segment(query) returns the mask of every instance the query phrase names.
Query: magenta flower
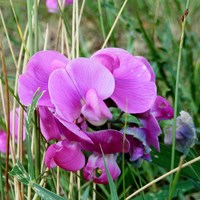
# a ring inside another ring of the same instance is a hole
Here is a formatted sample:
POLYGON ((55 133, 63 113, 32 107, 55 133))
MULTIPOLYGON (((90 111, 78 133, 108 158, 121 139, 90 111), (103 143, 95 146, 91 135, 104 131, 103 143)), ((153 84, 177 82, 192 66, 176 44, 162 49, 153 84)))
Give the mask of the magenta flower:
POLYGON ((38 103, 38 105, 53 107, 49 96, 48 85, 49 76, 55 69, 65 67, 68 62, 69 62, 67 58, 63 55, 55 51, 47 50, 49 51, 40 51, 33 55, 29 61, 25 72, 24 74, 20 75, 18 85, 18 92, 21 103, 27 106, 31 103, 34 95, 37 89, 39 89, 39 92, 44 92, 38 103))
POLYGON ((160 96, 157 96, 157 97, 151 109, 152 116, 153 114, 157 120, 165 120, 172 119, 174 115, 174 111, 172 107, 166 99, 160 96))
POLYGON ((84 167, 85 163, 85 158, 81 150, 79 143, 71 142, 64 140, 65 141, 61 141, 55 144, 50 145, 50 146, 47 150, 45 156, 45 165, 49 168, 53 168, 57 166, 69 171, 75 171, 79 170, 84 167))
POLYGON ((147 144, 146 137, 146 133, 144 129, 143 128, 139 128, 136 127, 132 128, 128 128, 125 130, 122 131, 126 133, 126 137, 130 144, 129 154, 130 158, 130 161, 134 166, 139 167, 141 166, 143 160, 145 160, 150 161, 151 159, 150 153, 151 149, 150 148, 147 144))
POLYGON ((83 143, 82 141, 82 148, 87 151, 94 152, 101 154, 102 153, 101 149, 102 147, 102 149, 104 154, 111 154, 115 153, 128 152, 130 147, 128 140, 125 139, 124 146, 123 148, 123 134, 120 132, 115 130, 107 129, 109 130, 104 130, 92 132, 87 132, 88 137, 91 139, 92 143, 93 144, 84 141, 83 143), (101 145, 101 148, 100 147, 101 145))
POLYGON ((138 118, 141 122, 143 126, 142 128, 143 128, 146 134, 146 139, 148 146, 154 146, 159 152, 159 144, 158 137, 161 133, 161 131, 160 127, 158 123, 158 120, 164 120, 173 118, 173 113, 174 113, 173 109, 167 100, 160 96, 157 96, 156 100, 155 101, 150 110, 144 113, 140 114, 138 114, 138 118))
POLYGON ((52 103, 55 107, 56 111, 56 115, 68 122, 73 122, 80 117, 81 113, 92 125, 101 125, 105 123, 107 119, 113 118, 109 110, 103 100, 109 98, 112 94, 114 90, 114 79, 111 73, 104 66, 99 63, 87 58, 79 58, 73 60, 68 63, 67 67, 55 70, 51 75, 49 79, 49 91, 52 103))
MULTIPOLYGON (((84 178, 88 181, 93 180, 95 183, 104 184, 108 183, 108 179, 107 177, 106 170, 103 159, 102 155, 95 153, 90 156, 86 165, 83 170, 83 174, 84 178)), ((113 180, 116 180, 120 174, 121 172, 119 167, 116 162, 116 155, 112 154, 109 154, 105 155, 105 161, 109 172, 113 180)))
POLYGON ((0 152, 2 153, 6 153, 6 141, 7 137, 5 132, 1 130, 0 131, 0 152))
POLYGON ((160 147, 159 146, 158 136, 161 134, 161 130, 157 120, 150 112, 145 112, 145 113, 138 115, 138 119, 140 120, 142 124, 142 128, 146 135, 146 139, 148 146, 154 146, 157 151, 159 151, 160 147))
POLYGON ((134 114, 138 113, 142 113, 150 109, 154 102, 156 98, 156 93, 155 76, 153 71, 150 65, 146 59, 142 57, 133 56, 128 52, 122 49, 118 48, 107 48, 96 52, 90 59, 97 61, 101 63, 110 70, 113 75, 115 79, 115 89, 111 97, 113 100, 122 111, 134 114))
MULTIPOLYGON (((46 6, 49 12, 54 13, 59 11, 58 1, 60 0, 46 0, 46 6)), ((65 6, 66 6, 73 3, 73 0, 61 0, 60 2, 61 4, 61 8, 62 6, 64 1, 65 1, 65 6)))
POLYGON ((48 141, 55 139, 58 140, 62 140, 62 138, 66 138, 64 136, 69 130, 58 120, 48 108, 49 107, 41 106, 39 107, 40 123, 41 132, 45 139, 48 141))
POLYGON ((120 170, 116 162, 116 157, 117 159, 116 153, 127 152, 129 151, 130 145, 127 139, 125 139, 124 146, 123 145, 123 134, 120 132, 113 130, 101 130, 103 131, 98 131, 90 133, 88 133, 88 135, 91 139, 93 143, 94 144, 90 144, 85 142, 82 143, 82 148, 87 151, 93 152, 93 153, 89 158, 87 163, 83 171, 83 175, 86 180, 92 180, 97 183, 106 184, 108 181, 102 155, 102 150, 104 154, 107 166, 113 180, 117 179, 120 174, 120 170))

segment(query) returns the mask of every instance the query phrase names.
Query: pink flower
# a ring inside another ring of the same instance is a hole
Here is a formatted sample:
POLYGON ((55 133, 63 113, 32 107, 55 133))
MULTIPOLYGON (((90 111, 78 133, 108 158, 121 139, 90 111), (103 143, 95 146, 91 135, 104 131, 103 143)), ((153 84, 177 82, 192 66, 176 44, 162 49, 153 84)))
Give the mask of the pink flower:
POLYGON ((78 143, 70 142, 66 140, 65 141, 61 141, 55 144, 50 145, 50 146, 47 150, 45 156, 45 165, 49 168, 53 168, 57 166, 69 171, 75 171, 79 170, 84 167, 85 163, 85 158, 82 152, 81 151, 80 145, 78 143))
POLYGON ((0 152, 5 153, 6 153, 6 137, 7 139, 6 133, 2 130, 0 130, 0 152))
POLYGON ((20 75, 18 85, 18 92, 21 103, 26 106, 30 105, 32 101, 34 94, 39 88, 39 92, 44 92, 38 103, 38 105, 48 106, 49 107, 53 107, 50 97, 49 98, 48 83, 49 77, 52 72, 58 68, 60 68, 65 67, 68 62, 69 62, 67 58, 63 55, 55 51, 48 50, 46 51, 40 51, 33 55, 28 62, 26 70, 24 74, 20 75))
POLYGON ((104 102, 105 99, 109 98, 112 94, 114 90, 114 79, 111 73, 101 64, 90 59, 86 58, 78 58, 69 62, 66 68, 61 68, 54 71, 51 75, 49 79, 49 91, 52 103, 55 107, 55 111, 58 116, 68 122, 72 122, 80 117, 81 113, 92 125, 101 125, 105 123, 107 119, 111 119, 112 115, 104 102))
POLYGON ((159 152, 159 144, 158 137, 161 133, 161 130, 159 125, 158 120, 165 120, 173 118, 174 111, 173 110, 173 109, 169 103, 166 99, 160 96, 157 96, 151 108, 147 111, 143 113, 137 115, 138 119, 141 120, 143 132, 144 130, 146 134, 146 138, 147 144, 150 146, 154 146, 159 152))
POLYGON ((145 58, 141 57, 133 56, 128 52, 122 49, 118 48, 107 48, 102 50, 97 51, 91 58, 91 59, 99 62, 109 69, 113 75, 115 79, 115 88, 113 93, 110 98, 113 100, 122 111, 134 114, 138 113, 142 113, 150 109, 154 102, 156 98, 156 93, 155 76, 153 70, 148 62, 145 58))
MULTIPOLYGON (((83 174, 84 178, 88 181, 93 180, 95 183, 104 184, 108 183, 108 178, 106 173, 106 169, 104 163, 102 155, 95 153, 90 156, 86 165, 83 170, 83 174)), ((112 154, 107 154, 109 155, 105 155, 105 161, 109 172, 113 180, 116 180, 122 171, 120 169, 116 162, 116 155, 112 154)))
MULTIPOLYGON (((49 12, 54 13, 59 11, 58 2, 59 0, 46 0, 46 6, 49 12)), ((73 3, 73 0, 64 0, 60 0, 61 5, 62 8, 63 2, 64 1, 65 1, 65 6, 66 6, 73 3)))

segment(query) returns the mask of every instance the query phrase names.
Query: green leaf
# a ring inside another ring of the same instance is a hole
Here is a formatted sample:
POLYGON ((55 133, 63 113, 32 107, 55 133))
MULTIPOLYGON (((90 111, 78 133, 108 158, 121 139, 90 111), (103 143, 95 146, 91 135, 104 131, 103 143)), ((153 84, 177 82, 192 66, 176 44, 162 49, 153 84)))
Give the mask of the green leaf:
POLYGON ((111 176, 106 163, 104 154, 102 149, 101 146, 100 146, 103 158, 104 164, 106 171, 106 176, 107 174, 110 190, 111 196, 111 200, 119 200, 116 187, 114 182, 113 181, 112 177, 111 176))
POLYGON ((9 173, 10 175, 14 176, 21 182, 26 185, 30 185, 29 184, 31 180, 31 179, 29 175, 24 168, 20 162, 18 161, 13 168, 9 173))
MULTIPOLYGON (((170 170, 171 156, 171 147, 160 143, 160 152, 154 151, 152 153, 152 163, 160 166, 161 167, 166 168, 164 169, 170 170)), ((185 176, 194 180, 198 180, 199 182, 200 178, 199 173, 198 174, 200 167, 200 162, 196 162, 190 166, 182 169, 180 173, 180 175, 181 175, 185 176)), ((175 166, 178 166, 180 159, 180 157, 182 154, 176 151, 175 158, 175 166)), ((193 159, 192 157, 187 156, 186 159, 186 161, 193 159)))
POLYGON ((35 183, 34 182, 31 186, 32 188, 38 195, 39 196, 44 200, 66 200, 66 199, 60 196, 59 196, 56 194, 50 191, 45 188, 44 188, 39 185, 35 183))
POLYGON ((27 112, 27 116, 25 125, 26 131, 26 142, 28 158, 28 171, 30 175, 32 180, 34 179, 34 170, 31 148, 31 135, 34 124, 34 112, 38 102, 41 97, 42 96, 44 92, 43 92, 39 94, 38 93, 39 88, 35 93, 31 104, 28 108, 27 112))
POLYGON ((87 200, 89 197, 90 186, 88 186, 85 190, 81 197, 81 200, 87 200))

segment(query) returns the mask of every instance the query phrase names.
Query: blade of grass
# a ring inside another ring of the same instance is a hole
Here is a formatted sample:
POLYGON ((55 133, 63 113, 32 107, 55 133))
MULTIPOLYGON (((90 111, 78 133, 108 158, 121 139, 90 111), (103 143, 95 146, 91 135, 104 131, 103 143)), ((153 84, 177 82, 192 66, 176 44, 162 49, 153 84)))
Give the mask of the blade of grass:
POLYGON ((19 23, 18 20, 15 10, 15 8, 14 8, 12 0, 10 0, 10 4, 14 17, 18 32, 19 35, 22 42, 22 44, 24 48, 27 55, 28 57, 29 53, 26 46, 25 39, 24 39, 22 31, 19 23))
POLYGON ((34 36, 35 48, 35 52, 39 51, 38 50, 39 43, 38 38, 38 1, 36 0, 34 0, 34 36))
POLYGON ((6 200, 5 199, 4 186, 2 176, 3 178, 2 173, 2 164, 1 159, 2 161, 1 151, 0 153, 0 184, 1 198, 2 200, 6 200))
MULTIPOLYGON (((180 76, 180 71, 181 63, 182 53, 183 43, 185 28, 186 18, 188 14, 189 0, 187 0, 186 6, 186 10, 182 18, 182 22, 181 24, 182 26, 181 35, 179 49, 178 59, 177 66, 176 80, 175 91, 174 111, 173 127, 172 136, 172 143, 171 160, 171 171, 174 167, 175 154, 176 142, 176 121, 178 110, 178 102, 179 94, 180 76)), ((169 196, 169 200, 172 198, 172 192, 174 188, 173 187, 173 174, 171 177, 170 185, 169 196)))
POLYGON ((128 1, 129 0, 125 0, 120 9, 118 15, 117 15, 113 24, 104 42, 102 46, 102 49, 106 47, 104 46, 106 46, 109 39, 118 21, 120 16, 121 16, 121 14, 125 7, 128 1))
POLYGON ((5 59, 4 51, 1 42, 0 44, 1 55, 2 63, 3 73, 5 82, 6 106, 6 121, 7 129, 6 146, 6 168, 5 175, 6 179, 5 183, 6 191, 6 200, 9 200, 9 179, 8 175, 9 167, 9 155, 10 137, 10 105, 9 88, 8 79, 6 66, 5 59))
POLYGON ((6 36, 9 48, 15 65, 17 68, 17 63, 14 53, 11 43, 7 28, 5 22, 2 11, 1 10, 0 8, 0 15, 3 26, 6 36))
POLYGON ((28 21, 28 31, 29 35, 28 40, 29 38, 29 51, 30 55, 28 56, 32 56, 34 51, 33 48, 33 37, 32 22, 32 0, 27 0, 27 5, 28 21))
POLYGON ((35 92, 37 93, 35 93, 31 104, 28 108, 27 112, 27 116, 25 125, 26 133, 26 142, 28 157, 28 171, 30 175, 32 180, 34 180, 34 168, 32 155, 31 148, 31 141, 30 137, 32 133, 34 117, 34 112, 38 101, 43 94, 43 93, 38 94, 38 91, 35 92))
POLYGON ((98 0, 98 7, 100 20, 101 28, 103 36, 104 41, 106 38, 105 34, 105 30, 104 25, 102 12, 101 5, 101 0, 98 0))

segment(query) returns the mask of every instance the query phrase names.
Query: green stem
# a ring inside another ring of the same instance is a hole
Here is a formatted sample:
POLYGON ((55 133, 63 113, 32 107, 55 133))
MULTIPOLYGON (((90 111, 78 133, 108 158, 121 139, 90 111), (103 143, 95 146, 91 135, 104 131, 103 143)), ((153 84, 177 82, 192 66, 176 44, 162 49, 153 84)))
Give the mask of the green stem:
MULTIPOLYGON (((126 197, 126 191, 125 176, 125 157, 124 153, 125 155, 124 151, 126 136, 126 132, 127 126, 128 116, 126 111, 125 116, 124 130, 123 139, 123 145, 122 160, 122 169, 123 183, 123 190, 124 200, 126 197)), ((127 106, 128 108, 128 105, 127 106)))
POLYGON ((38 42, 38 7, 37 0, 35 0, 34 3, 34 33, 35 39, 34 37, 35 41, 35 52, 39 51, 38 50, 38 45, 39 47, 38 42))
POLYGON ((29 37, 29 53, 31 57, 33 54, 33 35, 32 30, 33 32, 32 27, 32 0, 27 0, 27 5, 28 21, 29 37))
POLYGON ((105 41, 106 36, 105 35, 105 31, 103 19, 101 5, 101 0, 98 0, 98 6, 100 18, 100 22, 103 36, 103 37, 105 41))
POLYGON ((0 155, 0 185, 1 195, 1 199, 4 200, 5 200, 4 186, 2 176, 2 169, 1 156, 1 152, 0 155))
MULTIPOLYGON (((178 110, 178 102, 179 92, 180 74, 180 70, 181 62, 182 52, 183 44, 184 34, 186 19, 187 15, 185 12, 184 15, 182 19, 182 29, 180 41, 179 50, 178 59, 177 68, 176 79, 175 94, 174 111, 173 127, 172 138, 172 144, 171 161, 171 171, 174 167, 175 154, 176 142, 176 121, 178 110)), ((172 194, 174 189, 173 182, 173 175, 171 175, 170 185, 169 196, 169 200, 172 198, 172 194)), ((187 0, 186 9, 187 11, 189 4, 189 0, 187 0)))
POLYGON ((39 123, 38 118, 35 110, 35 117, 34 132, 34 142, 35 158, 35 176, 38 181, 39 181, 38 178, 40 174, 40 135, 38 131, 37 132, 38 121, 39 123))

